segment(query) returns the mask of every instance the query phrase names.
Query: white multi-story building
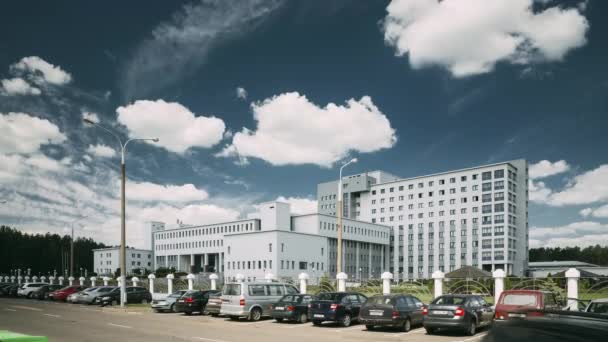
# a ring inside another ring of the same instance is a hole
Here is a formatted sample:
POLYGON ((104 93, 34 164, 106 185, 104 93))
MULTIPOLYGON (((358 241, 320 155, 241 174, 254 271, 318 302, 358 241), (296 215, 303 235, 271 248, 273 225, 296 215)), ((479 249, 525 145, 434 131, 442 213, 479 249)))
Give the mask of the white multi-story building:
MULTIPOLYGON (((343 199, 344 217, 391 226, 390 269, 397 279, 429 278, 435 270, 449 272, 468 264, 489 271, 502 268, 510 275, 523 275, 528 263, 528 168, 526 160, 512 161, 417 177, 402 179, 381 171, 377 171, 343 177, 343 199)), ((337 181, 318 184, 317 195, 319 213, 332 215, 336 213, 337 181)))
MULTIPOLYGON (((93 249, 94 259, 94 271, 99 275, 113 275, 120 267, 120 248, 118 247, 109 247, 111 248, 93 249)), ((153 254, 151 250, 136 249, 127 247, 126 250, 126 270, 127 274, 131 274, 135 273, 134 270, 141 270, 141 273, 145 273, 145 269, 149 271, 153 270, 153 254)))
MULTIPOLYGON (((234 279, 237 274, 243 274, 247 280, 262 280, 267 274, 272 274, 277 278, 296 278, 299 273, 306 272, 315 279, 323 276, 336 277, 337 220, 335 216, 321 214, 291 215, 289 203, 269 202, 259 205, 258 218, 198 226, 184 226, 173 229, 165 229, 160 222, 154 222, 151 226, 154 241, 155 267, 173 267, 178 270, 196 272, 203 271, 223 273, 224 279, 234 279)), ((343 270, 352 279, 377 278, 389 267, 390 227, 379 224, 348 219, 344 219, 343 248, 343 270)))

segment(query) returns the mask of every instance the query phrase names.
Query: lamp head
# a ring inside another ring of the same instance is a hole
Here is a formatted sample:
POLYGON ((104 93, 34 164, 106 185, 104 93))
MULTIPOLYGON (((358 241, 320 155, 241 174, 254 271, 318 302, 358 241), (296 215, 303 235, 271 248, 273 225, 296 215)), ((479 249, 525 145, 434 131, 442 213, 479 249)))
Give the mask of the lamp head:
POLYGON ((155 142, 159 142, 159 138, 153 138, 152 141, 155 142))
POLYGON ((88 124, 94 125, 95 123, 95 122, 87 118, 84 118, 83 121, 88 124))
POLYGON ((356 158, 354 158, 352 159, 351 160, 352 163, 357 163, 358 161, 358 159, 356 158))

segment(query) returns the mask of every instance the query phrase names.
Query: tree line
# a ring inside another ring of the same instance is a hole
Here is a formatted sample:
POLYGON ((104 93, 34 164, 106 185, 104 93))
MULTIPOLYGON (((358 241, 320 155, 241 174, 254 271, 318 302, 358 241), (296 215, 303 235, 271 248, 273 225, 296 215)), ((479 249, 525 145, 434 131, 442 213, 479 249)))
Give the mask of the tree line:
POLYGON ((529 262, 555 261, 579 261, 604 266, 608 265, 608 246, 603 246, 598 245, 594 246, 590 246, 585 248, 575 247, 534 248, 529 250, 529 262))
MULTIPOLYGON (((69 274, 69 264, 71 236, 67 235, 61 236, 57 234, 30 234, 2 225, 0 229, 0 275, 11 275, 11 270, 21 269, 21 275, 25 277, 28 267, 31 275, 42 275, 47 276, 57 271, 57 276, 69 274)), ((103 243, 99 243, 89 238, 77 237, 74 242, 74 277, 84 276, 85 268, 89 277, 93 272, 93 249, 106 247, 103 243), (80 268, 84 269, 81 275, 80 268)))

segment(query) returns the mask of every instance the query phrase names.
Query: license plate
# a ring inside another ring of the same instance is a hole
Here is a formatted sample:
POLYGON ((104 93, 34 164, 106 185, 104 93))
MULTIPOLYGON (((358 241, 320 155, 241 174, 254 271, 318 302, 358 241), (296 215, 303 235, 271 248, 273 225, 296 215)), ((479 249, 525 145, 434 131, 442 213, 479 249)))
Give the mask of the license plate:
POLYGON ((438 310, 434 310, 433 313, 435 315, 447 315, 448 313, 448 311, 438 310))
POLYGON ((318 318, 324 318, 324 315, 322 314, 314 314, 313 317, 318 318))
POLYGON ((284 310, 284 307, 275 307, 275 310, 279 311, 284 310))
POLYGON ((526 316, 526 314, 516 313, 510 313, 509 312, 508 317, 519 318, 525 318, 526 316))
POLYGON ((371 312, 370 310, 370 315, 373 316, 381 316, 383 315, 383 311, 373 310, 371 312))

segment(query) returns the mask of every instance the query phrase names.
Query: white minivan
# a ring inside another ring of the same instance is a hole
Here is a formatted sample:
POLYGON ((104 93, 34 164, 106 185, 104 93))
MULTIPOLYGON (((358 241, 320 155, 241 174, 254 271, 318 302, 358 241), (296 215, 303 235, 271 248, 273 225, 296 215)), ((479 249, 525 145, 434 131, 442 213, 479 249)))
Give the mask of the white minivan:
POLYGON ((241 318, 246 318, 255 322, 263 317, 270 316, 272 309, 272 305, 287 294, 298 294, 299 292, 297 288, 289 284, 282 283, 254 282, 249 283, 245 282, 228 283, 224 284, 221 297, 221 305, 220 314, 235 320, 241 318))

